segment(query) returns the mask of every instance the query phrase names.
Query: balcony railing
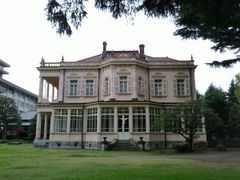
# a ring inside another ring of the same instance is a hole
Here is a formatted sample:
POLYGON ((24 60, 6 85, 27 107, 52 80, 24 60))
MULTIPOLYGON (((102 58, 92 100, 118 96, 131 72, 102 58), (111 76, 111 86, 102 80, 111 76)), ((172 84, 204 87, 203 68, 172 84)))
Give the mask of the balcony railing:
POLYGON ((59 62, 51 62, 45 63, 47 62, 41 62, 40 65, 40 67, 60 67, 61 65, 61 63, 59 62))

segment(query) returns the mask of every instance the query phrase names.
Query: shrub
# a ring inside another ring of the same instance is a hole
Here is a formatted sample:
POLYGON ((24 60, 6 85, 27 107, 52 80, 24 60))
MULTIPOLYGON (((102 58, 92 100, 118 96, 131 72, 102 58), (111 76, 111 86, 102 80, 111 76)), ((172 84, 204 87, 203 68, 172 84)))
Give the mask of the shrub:
POLYGON ((227 150, 225 145, 223 144, 218 144, 216 148, 217 148, 217 151, 226 151, 227 150))
POLYGON ((188 152, 189 151, 189 147, 188 144, 176 144, 178 145, 174 145, 174 147, 173 147, 176 152, 188 152))
POLYGON ((203 141, 199 141, 199 142, 194 143, 194 147, 198 149, 207 148, 208 146, 207 142, 203 141))
POLYGON ((0 140, 0 144, 8 143, 8 140, 0 140))

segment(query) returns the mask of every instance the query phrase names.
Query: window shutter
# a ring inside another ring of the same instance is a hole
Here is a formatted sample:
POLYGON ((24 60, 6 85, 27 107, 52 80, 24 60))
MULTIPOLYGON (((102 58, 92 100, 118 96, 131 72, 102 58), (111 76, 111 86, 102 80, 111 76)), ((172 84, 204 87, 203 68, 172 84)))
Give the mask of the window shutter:
POLYGON ((119 76, 116 76, 115 79, 115 93, 119 93, 119 76))
POLYGON ((81 80, 78 80, 77 87, 77 96, 80 96, 81 94, 81 80))
POLYGON ((65 96, 69 96, 70 94, 70 81, 68 78, 65 83, 65 96))
POLYGON ((132 80, 131 76, 128 76, 127 79, 127 84, 128 88, 127 86, 128 90, 128 93, 131 93, 132 89, 132 85, 131 78, 132 80))
POLYGON ((174 80, 173 83, 173 90, 174 96, 177 96, 177 80, 174 80))
POLYGON ((185 95, 188 96, 190 95, 190 85, 189 87, 190 83, 188 79, 184 80, 186 81, 185 86, 185 95))
POLYGON ((111 90, 110 92, 111 86, 111 81, 109 77, 108 80, 108 88, 107 86, 108 90, 108 94, 110 94, 111 90))
POLYGON ((145 80, 143 78, 141 81, 141 86, 143 87, 140 87, 141 91, 141 94, 144 94, 145 92, 145 80))
POLYGON ((165 78, 162 82, 163 82, 163 96, 167 96, 167 82, 165 78))
POLYGON ((154 88, 154 80, 151 80, 150 90, 150 94, 153 95, 155 94, 154 91, 155 93, 154 88))
POLYGON ((93 96, 97 96, 98 86, 98 82, 99 81, 95 80, 92 82, 94 83, 93 86, 93 96))
POLYGON ((80 86, 81 88, 80 93, 81 91, 81 96, 86 96, 86 80, 81 80, 81 86, 80 86))

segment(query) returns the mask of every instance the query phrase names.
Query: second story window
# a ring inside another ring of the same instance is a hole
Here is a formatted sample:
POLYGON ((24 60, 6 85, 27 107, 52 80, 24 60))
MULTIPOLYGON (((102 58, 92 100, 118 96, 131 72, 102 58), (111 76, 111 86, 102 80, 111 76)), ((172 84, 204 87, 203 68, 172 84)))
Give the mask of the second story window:
POLYGON ((155 79, 154 82, 154 95, 159 96, 163 95, 163 91, 162 80, 160 79, 155 79))
POLYGON ((70 80, 70 96, 77 96, 77 80, 70 80))
POLYGON ((119 92, 122 93, 127 93, 128 92, 128 88, 127 84, 128 84, 127 76, 120 76, 119 79, 119 92))
POLYGON ((86 80, 86 96, 93 96, 94 94, 94 81, 92 80, 86 80))
POLYGON ((177 94, 178 96, 182 96, 186 94, 183 92, 185 92, 184 85, 184 79, 177 79, 177 94))

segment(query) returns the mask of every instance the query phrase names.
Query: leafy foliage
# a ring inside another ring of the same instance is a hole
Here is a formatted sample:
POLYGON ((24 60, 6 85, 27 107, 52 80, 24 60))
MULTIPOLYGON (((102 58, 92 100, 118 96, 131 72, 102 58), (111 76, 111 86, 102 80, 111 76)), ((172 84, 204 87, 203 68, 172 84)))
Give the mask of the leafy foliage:
POLYGON ((27 132, 28 136, 29 141, 30 140, 34 140, 36 133, 36 123, 37 117, 35 116, 32 120, 31 118, 31 123, 29 127, 27 132))
POLYGON ((197 100, 195 101, 191 101, 183 103, 178 105, 174 108, 165 112, 162 121, 164 122, 164 126, 167 131, 169 131, 180 134, 186 141, 189 146, 189 150, 192 150, 192 148, 194 140, 196 134, 203 126, 203 119, 205 110, 204 105, 201 100, 197 100))
POLYGON ((17 108, 13 99, 7 97, 1 96, 0 97, 0 132, 2 135, 2 139, 6 139, 7 131, 8 130, 15 128, 19 123, 20 117, 18 113, 17 108))
MULTIPOLYGON (((200 38, 209 40, 214 43, 212 49, 222 52, 227 49, 239 52, 240 50, 240 0, 161 0, 95 0, 95 7, 103 11, 108 11, 112 14, 113 18, 118 18, 124 15, 133 17, 135 15, 139 12, 143 11, 146 16, 158 18, 172 17, 178 28, 174 34, 180 36, 184 39, 198 39, 200 38)), ((63 34, 72 35, 72 30, 71 25, 77 29, 81 24, 82 20, 87 16, 87 12, 85 9, 85 4, 88 0, 48 0, 46 10, 48 19, 57 30, 57 34, 63 34)), ((215 61, 208 64, 215 67, 223 66, 224 67, 229 67, 230 65, 240 61, 240 58, 221 61, 215 61)))

